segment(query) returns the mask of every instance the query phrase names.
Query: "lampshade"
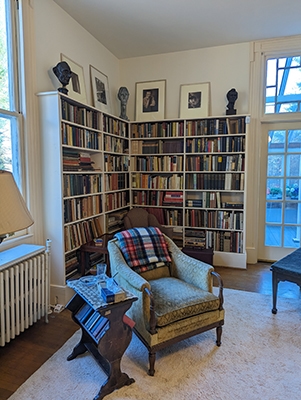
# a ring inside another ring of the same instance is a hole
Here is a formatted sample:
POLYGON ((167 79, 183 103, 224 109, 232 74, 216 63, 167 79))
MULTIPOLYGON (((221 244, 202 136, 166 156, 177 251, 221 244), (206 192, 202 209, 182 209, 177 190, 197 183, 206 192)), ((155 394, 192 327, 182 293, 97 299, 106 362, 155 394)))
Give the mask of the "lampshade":
POLYGON ((15 232, 26 228, 33 224, 33 220, 22 196, 16 184, 12 174, 10 172, 1 170, 0 173, 0 244, 1 242, 1 235, 3 240, 6 234, 15 232))

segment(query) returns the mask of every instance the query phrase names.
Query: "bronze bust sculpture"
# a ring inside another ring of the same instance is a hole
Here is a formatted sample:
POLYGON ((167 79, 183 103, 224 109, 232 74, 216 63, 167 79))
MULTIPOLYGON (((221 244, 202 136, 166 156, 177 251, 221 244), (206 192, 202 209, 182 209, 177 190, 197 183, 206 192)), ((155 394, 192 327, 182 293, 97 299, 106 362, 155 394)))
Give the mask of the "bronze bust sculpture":
POLYGON ((69 83, 70 79, 72 75, 72 72, 67 62, 63 61, 58 63, 54 68, 53 66, 53 71, 56 76, 62 85, 62 87, 57 89, 60 93, 68 94, 68 90, 66 87, 69 83))
POLYGON ((120 100, 121 104, 121 111, 120 118, 121 118, 128 121, 129 119, 126 114, 126 107, 129 96, 129 92, 127 88, 125 87, 120 87, 119 91, 118 92, 118 99, 120 100))
POLYGON ((238 96, 238 91, 237 93, 236 89, 232 88, 232 89, 228 91, 227 96, 228 103, 227 106, 226 115, 235 115, 236 113, 236 109, 234 109, 234 105, 236 100, 237 100, 238 96))

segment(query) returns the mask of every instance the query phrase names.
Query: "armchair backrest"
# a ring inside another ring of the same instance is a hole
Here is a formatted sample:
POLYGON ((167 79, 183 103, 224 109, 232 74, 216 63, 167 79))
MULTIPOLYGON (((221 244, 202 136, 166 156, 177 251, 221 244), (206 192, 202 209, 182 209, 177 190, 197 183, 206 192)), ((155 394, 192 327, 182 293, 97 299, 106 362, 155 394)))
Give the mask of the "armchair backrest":
POLYGON ((124 218, 124 226, 126 230, 136 227, 150 227, 148 226, 158 227, 161 231, 163 233, 172 238, 172 234, 173 230, 171 227, 165 227, 161 225, 155 215, 150 213, 146 210, 142 208, 133 208, 128 212, 124 218))
POLYGON ((170 256, 168 244, 166 240, 166 236, 156 227, 140 227, 138 228, 132 228, 115 234, 115 242, 118 248, 121 253, 125 263, 132 269, 147 280, 156 279, 168 276, 170 276, 170 265, 172 261, 170 256))

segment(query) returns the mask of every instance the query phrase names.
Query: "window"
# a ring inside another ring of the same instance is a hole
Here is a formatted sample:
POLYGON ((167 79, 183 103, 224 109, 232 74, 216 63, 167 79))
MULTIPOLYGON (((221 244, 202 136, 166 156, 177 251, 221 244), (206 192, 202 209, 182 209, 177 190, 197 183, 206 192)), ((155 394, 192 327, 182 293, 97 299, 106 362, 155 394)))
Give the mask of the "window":
POLYGON ((284 57, 268 59, 266 66, 266 87, 265 110, 265 114, 273 113, 296 112, 301 112, 301 56, 294 56, 292 57, 284 57))
POLYGON ((22 191, 21 184, 21 134, 20 130, 21 124, 21 115, 19 107, 18 84, 19 79, 18 66, 18 45, 17 41, 18 35, 16 12, 18 3, 16 0, 0 0, 0 169, 8 170, 12 172, 19 187, 22 191))

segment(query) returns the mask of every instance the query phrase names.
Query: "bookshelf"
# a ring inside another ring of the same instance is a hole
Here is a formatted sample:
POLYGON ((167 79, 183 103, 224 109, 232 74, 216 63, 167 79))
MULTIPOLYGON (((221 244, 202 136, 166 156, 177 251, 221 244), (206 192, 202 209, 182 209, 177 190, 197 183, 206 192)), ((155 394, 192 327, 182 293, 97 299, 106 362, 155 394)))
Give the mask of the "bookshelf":
POLYGON ((199 250, 212 248, 214 252, 213 265, 246 268, 245 231, 245 206, 246 202, 245 183, 246 145, 249 116, 236 116, 212 117, 190 120, 139 122, 131 122, 131 202, 133 207, 138 206, 146 208, 156 215, 161 224, 174 226, 174 241, 181 247, 199 250))
MULTIPOLYGON (((108 223, 111 213, 117 212, 120 214, 129 208, 129 190, 128 151, 129 145, 128 124, 120 119, 103 113, 93 107, 75 101, 67 96, 57 92, 38 93, 40 109, 40 120, 43 178, 44 225, 46 237, 52 240, 51 281, 51 300, 57 303, 66 304, 72 294, 71 290, 66 287, 66 280, 78 277, 80 273, 80 248, 82 244, 89 242, 108 230, 108 223)), ((119 220, 111 230, 119 230, 121 225, 119 220)))

